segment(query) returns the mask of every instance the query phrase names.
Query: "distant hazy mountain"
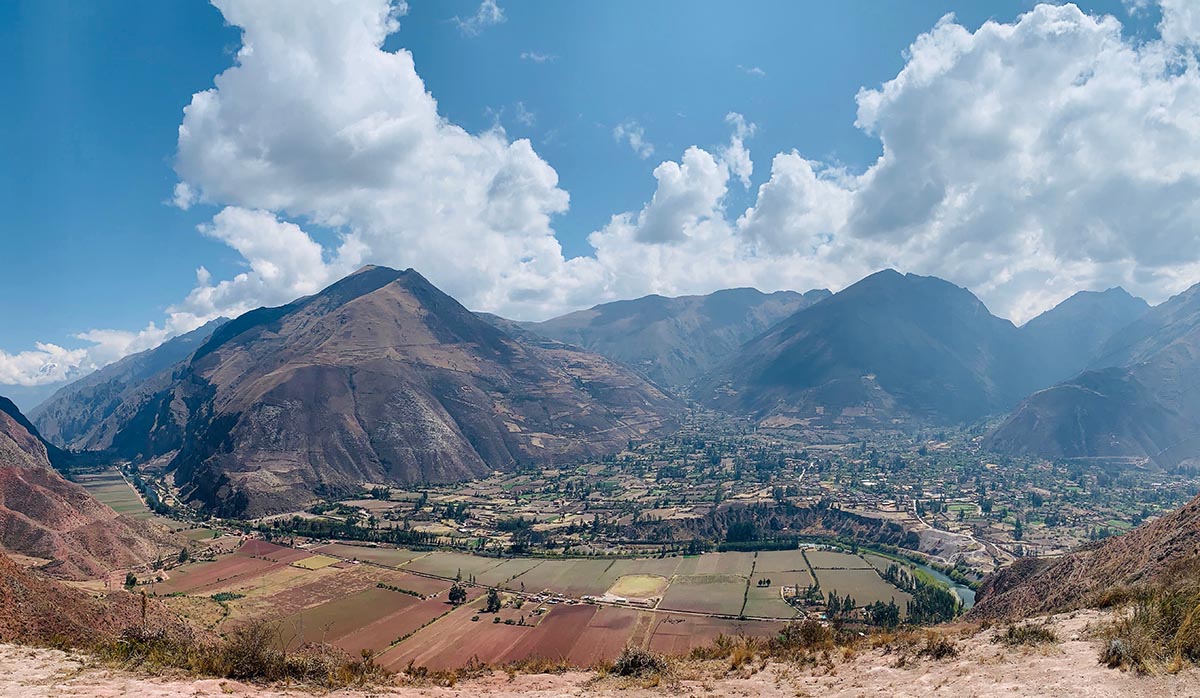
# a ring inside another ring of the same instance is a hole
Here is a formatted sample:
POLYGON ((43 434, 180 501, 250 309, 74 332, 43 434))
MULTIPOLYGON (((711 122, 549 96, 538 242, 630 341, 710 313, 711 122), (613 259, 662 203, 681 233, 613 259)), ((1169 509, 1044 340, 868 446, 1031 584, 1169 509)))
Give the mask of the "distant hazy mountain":
POLYGON ((136 394, 144 389, 147 382, 163 372, 162 381, 168 380, 171 368, 190 354, 227 320, 220 317, 193 331, 168 340, 156 348, 128 356, 59 389, 50 398, 30 411, 30 417, 43 437, 60 447, 77 449, 92 448, 106 448, 111 445, 111 435, 120 410, 135 398, 136 394))
POLYGON ((162 550, 155 544, 164 538, 143 524, 121 516, 96 500, 82 487, 66 480, 51 466, 45 445, 30 424, 6 398, 0 397, 0 548, 11 553, 18 553, 50 561, 48 571, 62 577, 77 579, 99 576, 115 569, 139 565, 156 558, 162 550))
POLYGON ((521 327, 546 337, 594 351, 633 368, 660 385, 677 388, 688 383, 726 358, 743 343, 782 319, 831 295, 827 290, 813 290, 803 294, 787 291, 765 294, 753 288, 737 288, 697 296, 667 297, 653 295, 633 300, 612 302, 537 323, 521 323, 521 327))
POLYGON ((1032 387, 1023 363, 1019 333, 1011 322, 992 316, 981 302, 967 290, 940 279, 887 270, 873 274, 816 305, 798 312, 746 344, 699 383, 698 398, 703 404, 761 415, 786 414, 801 417, 837 415, 847 408, 881 418, 901 416, 941 423, 956 423, 972 420, 1014 404, 1032 387))
POLYGON ((1081 291, 1023 325, 1020 330, 1028 344, 1026 351, 1032 353, 1034 369, 1039 372, 1038 381, 1045 384, 1078 374, 1096 360, 1101 349, 1115 333, 1143 315, 1151 307, 1142 299, 1133 296, 1118 286, 1102 292, 1081 291))
POLYGON ((116 453, 141 459, 174 453, 171 464, 184 497, 221 514, 238 515, 290 510, 313 501, 314 493, 343 491, 365 482, 412 483, 464 479, 523 464, 539 464, 611 452, 638 438, 670 426, 679 405, 660 390, 609 360, 580 350, 544 348, 516 340, 475 316, 415 272, 368 266, 317 294, 278 308, 259 308, 223 325, 174 372, 167 384, 142 393, 135 413, 124 413, 110 441, 116 453))
POLYGON ((1200 456, 1200 284, 1152 309, 1112 336, 1103 346, 1090 371, 1035 394, 1024 401, 986 439, 985 446, 1001 452, 1049 457, 1148 457, 1165 468, 1200 456))

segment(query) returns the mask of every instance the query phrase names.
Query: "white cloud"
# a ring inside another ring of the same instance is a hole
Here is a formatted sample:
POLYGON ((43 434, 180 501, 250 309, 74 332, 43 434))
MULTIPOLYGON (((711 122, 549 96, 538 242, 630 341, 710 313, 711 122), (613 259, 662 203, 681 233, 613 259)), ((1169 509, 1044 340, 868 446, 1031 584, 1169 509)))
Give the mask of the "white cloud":
POLYGON ((557 57, 553 55, 534 51, 525 51, 520 54, 520 59, 538 63, 554 62, 557 57))
POLYGON ((505 22, 506 18, 502 9, 495 0, 483 0, 474 15, 464 18, 457 16, 453 18, 461 33, 465 36, 476 36, 481 33, 484 28, 505 22))
POLYGON ((766 72, 758 66, 745 66, 738 64, 738 69, 747 74, 756 77, 766 77, 766 72))
POLYGON ((1167 45, 1193 48, 1200 44, 1200 5, 1194 0, 1159 0, 1162 12, 1159 28, 1162 39, 1167 45))
POLYGON ((198 270, 197 285, 182 302, 168 309, 171 326, 186 331, 218 316, 233 317, 260 306, 284 304, 299 297, 314 293, 361 265, 361 248, 353 235, 345 238, 334 259, 326 264, 322 247, 295 224, 281 221, 268 212, 228 206, 215 216, 211 224, 200 226, 200 232, 226 244, 238 252, 246 262, 248 269, 230 279, 213 283, 207 269, 198 270))
POLYGON ((756 125, 746 121, 742 114, 732 112, 726 115, 726 121, 734 128, 730 144, 721 149, 721 156, 733 174, 737 176, 747 189, 750 185, 750 178, 753 172, 753 164, 748 151, 743 142, 753 135, 756 129, 756 125))
POLYGON ((536 122, 536 116, 534 112, 528 110, 524 102, 518 101, 516 104, 516 108, 515 119, 520 123, 526 126, 533 126, 536 122))
POLYGON ((645 140, 644 128, 636 120, 630 120, 617 125, 612 132, 614 140, 618 142, 627 142, 635 154, 642 159, 647 159, 654 154, 654 145, 645 140))
MULTIPOLYGON (((473 135, 440 116, 407 51, 382 51, 383 38, 396 30, 400 11, 385 4, 259 3, 248 0, 218 0, 227 21, 244 29, 237 62, 188 105, 179 135, 177 204, 223 207, 204 232, 240 252, 248 268, 230 279, 214 280, 201 268, 195 291, 169 311, 165 322, 137 333, 86 333, 93 350, 40 345, 27 353, 0 354, 0 382, 55 381, 120 353, 225 314, 311 292, 363 262, 415 267, 468 306, 523 318, 538 318, 607 300, 651 293, 698 293, 735 285, 780 288, 840 287, 882 266, 939 275, 975 290, 997 312, 1021 321, 1079 289, 1121 285, 1156 302, 1200 279, 1200 70, 1189 48, 1195 35, 1187 5, 1165 0, 1162 41, 1131 43, 1113 18, 1088 16, 1073 6, 1038 6, 1011 23, 988 22, 972 33, 948 16, 914 42, 899 75, 858 95, 857 127, 879 140, 882 155, 859 173, 791 151, 777 154, 752 206, 741 212, 727 211, 729 179, 749 185, 753 167, 746 144, 753 126, 732 113, 730 142, 708 150, 694 146, 654 169, 655 189, 640 209, 619 214, 589 236, 594 255, 565 260, 551 223, 569 204, 555 171, 526 140, 511 140, 500 127, 473 135), (325 249, 302 230, 309 224, 333 229, 341 241, 325 249)), ((626 122, 613 135, 644 158, 654 152, 637 122, 626 122)))

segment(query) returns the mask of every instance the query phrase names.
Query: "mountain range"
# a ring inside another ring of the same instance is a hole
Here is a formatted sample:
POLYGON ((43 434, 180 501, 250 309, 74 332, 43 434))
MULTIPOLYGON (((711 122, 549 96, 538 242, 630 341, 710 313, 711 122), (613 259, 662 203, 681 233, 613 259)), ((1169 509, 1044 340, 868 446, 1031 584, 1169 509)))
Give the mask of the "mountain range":
POLYGON ((172 367, 190 354, 228 319, 218 318, 192 331, 173 338, 152 349, 128 356, 59 389, 28 413, 45 439, 59 447, 80 450, 102 450, 111 447, 115 430, 125 416, 135 409, 139 395, 146 393, 147 383, 155 379, 164 380, 172 367))
POLYGON ((1020 328, 994 315, 969 291, 940 279, 885 270, 869 276, 816 305, 801 310, 750 341, 697 383, 695 397, 703 405, 761 416, 784 415, 800 418, 846 415, 886 422, 899 419, 939 424, 965 424, 1008 409, 1032 391, 1069 376, 1087 363, 1111 327, 1120 327, 1143 312, 1146 304, 1121 291, 1076 295, 1020 328))
POLYGON ((631 367, 659 385, 674 389, 684 387, 734 352, 743 343, 785 318, 830 296, 830 291, 819 289, 806 292, 780 291, 769 294, 750 288, 726 289, 702 296, 665 297, 657 295, 603 304, 541 322, 518 324, 522 329, 595 352, 631 367))
MULTIPOLYGON (((352 490, 365 483, 446 482, 526 466, 611 453, 635 439, 669 430, 680 407, 675 399, 621 366, 602 357, 563 346, 549 348, 519 341, 477 317, 415 272, 368 266, 318 293, 279 307, 258 309, 222 324, 182 362, 156 374, 101 421, 102 429, 85 418, 68 433, 86 435, 84 446, 106 448, 122 458, 166 460, 185 499, 216 513, 242 516, 292 510, 323 494, 352 490)), ((70 410, 39 410, 44 420, 70 410)))
POLYGON ((1027 397, 987 438, 984 445, 995 451, 1051 458, 1146 458, 1162 467, 1172 467, 1200 456, 1200 321, 1200 284, 1152 309, 1116 332, 1103 344, 1085 372, 1027 397))
POLYGON ((1045 457, 1141 456, 1176 464, 1196 453, 1200 407, 1185 376, 1195 373, 1200 320, 1200 293, 1195 288, 1153 309, 1120 288, 1076 294, 1020 327, 993 315, 969 290, 939 279, 884 269, 835 294, 725 290, 705 296, 624 300, 532 324, 469 311, 416 273, 369 266, 313 296, 212 323, 145 353, 132 356, 62 389, 32 412, 33 422, 51 444, 166 466, 187 500, 210 511, 241 516, 293 509, 321 495, 350 490, 364 483, 442 482, 473 478, 493 471, 597 456, 672 428, 687 399, 705 407, 750 416, 965 426, 1002 416, 983 443, 996 452, 1045 457))

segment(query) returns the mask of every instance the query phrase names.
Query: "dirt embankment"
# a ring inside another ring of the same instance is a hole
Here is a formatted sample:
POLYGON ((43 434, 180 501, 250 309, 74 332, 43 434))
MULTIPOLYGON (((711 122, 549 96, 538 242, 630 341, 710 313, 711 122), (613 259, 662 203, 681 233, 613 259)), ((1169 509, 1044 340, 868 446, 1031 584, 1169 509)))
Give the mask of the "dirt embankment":
MULTIPOLYGON (((928 698, 942 696, 983 698, 1049 696, 1100 698, 1200 695, 1200 671, 1193 669, 1179 674, 1147 677, 1106 669, 1097 663, 1098 645, 1086 628, 1105 619, 1102 613, 1088 612, 1054 618, 1059 643, 1037 648, 1010 648, 991 643, 992 630, 956 640, 961 653, 956 658, 939 661, 909 657, 901 664, 898 654, 874 650, 835 660, 832 667, 800 668, 772 665, 758 671, 718 677, 711 672, 685 666, 683 682, 654 688, 638 688, 583 672, 509 677, 501 671, 448 688, 405 686, 362 692, 339 692, 334 695, 356 698, 371 696, 399 698, 548 698, 552 696, 607 696, 631 698, 646 696, 815 696, 862 697, 882 695, 928 698)), ((45 697, 113 697, 164 698, 173 696, 259 698, 312 695, 314 691, 283 687, 260 687, 219 680, 197 680, 182 676, 154 678, 97 667, 80 658, 52 650, 0 645, 0 696, 45 697)))

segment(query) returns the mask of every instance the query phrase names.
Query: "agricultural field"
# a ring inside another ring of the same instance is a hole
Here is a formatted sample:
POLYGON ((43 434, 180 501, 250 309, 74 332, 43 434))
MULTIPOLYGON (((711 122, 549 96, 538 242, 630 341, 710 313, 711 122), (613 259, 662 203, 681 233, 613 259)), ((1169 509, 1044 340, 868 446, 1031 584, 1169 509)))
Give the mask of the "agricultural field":
MULTIPOLYGON (((156 515, 148 508, 140 497, 116 469, 110 469, 102 472, 82 474, 75 477, 75 481, 86 489, 91 495, 117 512, 138 520, 150 521, 174 531, 186 529, 187 525, 176 520, 156 515)), ((208 529, 195 529, 207 531, 207 538, 212 538, 212 531, 208 529)))
POLYGON ((835 592, 841 596, 849 595, 860 605, 866 605, 878 601, 885 603, 894 599, 902 611, 911 599, 911 595, 893 586, 881 578, 874 568, 862 569, 817 569, 816 574, 822 590, 826 593, 835 592))
POLYGON ((647 599, 659 596, 664 592, 670 583, 669 579, 657 575, 641 574, 620 576, 608 590, 608 594, 622 597, 642 599, 647 599))
POLYGON ((77 476, 76 481, 88 491, 91 495, 117 512, 138 519, 146 519, 153 515, 145 505, 140 497, 126 481, 119 472, 115 469, 93 474, 85 474, 77 476))
POLYGON ((857 554, 826 550, 808 550, 804 553, 812 568, 818 570, 843 570, 872 569, 871 564, 857 554))
POLYGON ((680 576, 674 578, 659 605, 659 609, 706 613, 735 616, 741 613, 747 592, 748 578, 735 575, 712 574, 680 576))
POLYGON ((339 543, 335 543, 315 548, 313 552, 319 553, 341 558, 371 562, 379 565, 396 567, 428 554, 424 552, 393 548, 387 548, 339 543))
POLYGON ((536 656, 586 666, 614 657, 627 643, 663 652, 685 652, 723 634, 769 635, 806 611, 793 607, 782 595, 783 586, 806 588, 818 580, 822 590, 852 595, 860 604, 893 599, 903 608, 909 596, 884 581, 874 567, 884 561, 832 550, 793 550, 631 558, 494 558, 447 551, 422 552, 334 543, 311 548, 293 548, 249 538, 235 552, 211 561, 189 563, 167 571, 169 577, 147 589, 210 629, 222 632, 248 619, 261 618, 278 622, 277 639, 286 647, 314 641, 329 642, 355 655, 367 649, 384 667, 401 668, 412 662, 432 668, 457 667, 473 659, 495 665, 536 656), (502 607, 496 614, 484 612, 488 586, 500 589, 502 607), (450 604, 448 590, 461 577, 468 597, 461 606, 450 604), (605 593, 632 601, 615 605, 603 603, 605 593))

